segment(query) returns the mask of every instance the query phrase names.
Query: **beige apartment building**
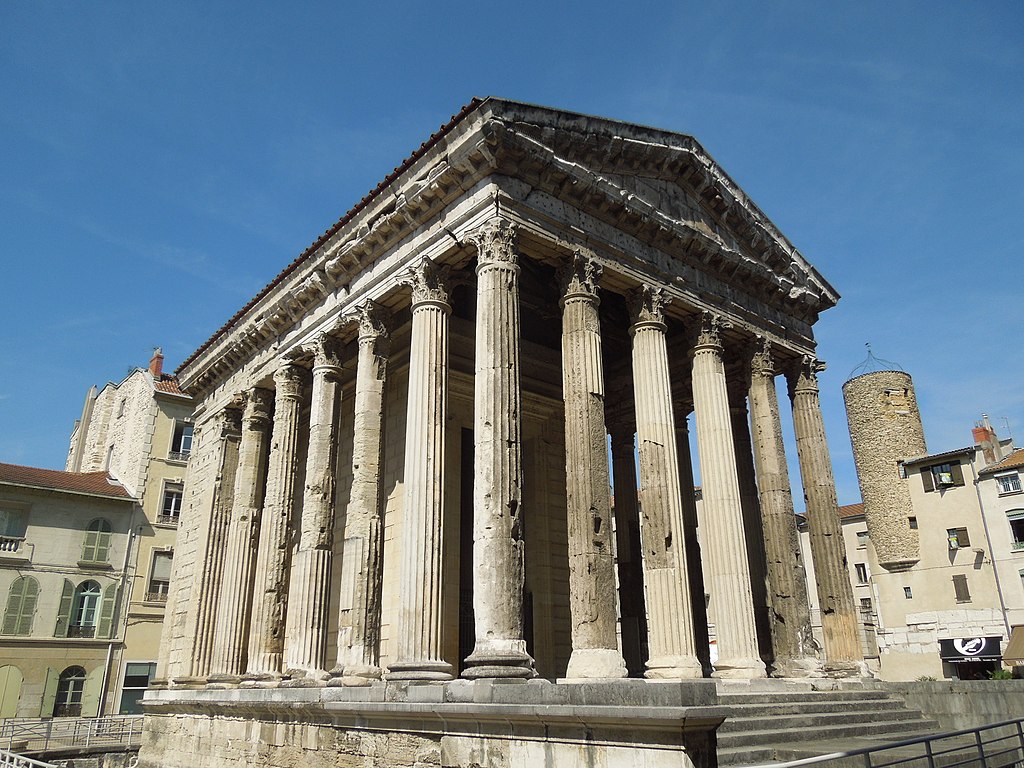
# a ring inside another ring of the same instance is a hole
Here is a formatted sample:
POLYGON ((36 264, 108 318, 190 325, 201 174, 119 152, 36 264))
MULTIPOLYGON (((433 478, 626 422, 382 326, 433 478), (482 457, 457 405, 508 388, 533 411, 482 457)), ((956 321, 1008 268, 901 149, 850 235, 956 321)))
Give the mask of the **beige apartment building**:
POLYGON ((70 471, 95 472, 104 471, 116 478, 141 505, 141 514, 133 529, 137 544, 130 561, 130 574, 125 595, 124 640, 114 659, 111 713, 139 713, 138 702, 155 671, 170 578, 173 553, 184 490, 185 472, 192 445, 192 400, 179 389, 176 378, 163 372, 163 354, 157 348, 147 368, 135 368, 119 383, 107 383, 99 392, 90 388, 81 416, 72 433, 66 469, 70 471))
POLYGON ((129 560, 135 530, 142 519, 141 509, 126 488, 103 471, 76 473, 0 464, 0 593, 5 599, 0 635, 0 718, 95 715, 101 712, 105 691, 112 692, 119 686, 114 673, 114 661, 125 641, 122 600, 132 571, 129 560))

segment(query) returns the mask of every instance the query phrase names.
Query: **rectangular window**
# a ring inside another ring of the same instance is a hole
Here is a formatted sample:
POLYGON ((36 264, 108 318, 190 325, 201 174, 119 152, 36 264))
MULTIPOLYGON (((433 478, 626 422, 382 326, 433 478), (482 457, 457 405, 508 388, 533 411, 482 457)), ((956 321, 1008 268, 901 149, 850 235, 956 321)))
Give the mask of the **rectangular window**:
POLYGON ((1015 472, 1008 474, 995 476, 999 486, 999 494, 1007 494, 1018 493, 1022 491, 1019 474, 1015 472))
POLYGON ((122 398, 119 402, 117 417, 118 419, 124 416, 126 405, 126 398, 122 398))
POLYGON ((970 547, 970 540, 967 529, 964 526, 959 528, 947 529, 948 547, 951 551, 962 548, 970 547))
POLYGON ((918 530, 918 522, 916 516, 908 517, 908 525, 911 530, 918 530))
POLYGON ((858 531, 856 535, 857 537, 857 544, 858 548, 866 548, 868 541, 868 531, 858 531))
POLYGON ((952 578, 955 592, 956 599, 957 603, 970 602, 971 598, 966 575, 954 575, 952 578))
POLYGON ((173 525, 178 525, 183 497, 183 485, 180 483, 166 483, 164 487, 164 492, 161 510, 157 522, 162 524, 173 525))
POLYGON ((1013 551, 1024 550, 1024 510, 1015 510, 1006 514, 1011 528, 1012 546, 1013 551))
POLYGON ((912 590, 910 586, 904 586, 903 591, 904 589, 904 594, 906 599, 912 599, 913 595, 912 594, 912 590))
POLYGON ((868 583, 868 578, 867 563, 855 563, 855 570, 858 584, 864 584, 868 583))
POLYGON ((125 672, 119 709, 119 714, 125 715, 132 714, 142 714, 140 702, 156 670, 156 663, 150 662, 130 662, 125 665, 125 672))
POLYGON ((168 594, 173 553, 169 551, 153 551, 149 582, 146 595, 146 602, 165 602, 168 594))
POLYGON ((960 463, 944 463, 921 468, 921 475, 925 491, 929 492, 955 486, 965 486, 962 470, 960 463))
POLYGON ((860 608, 862 615, 870 617, 872 610, 871 597, 866 597, 864 598, 860 598, 860 608))
POLYGON ((168 458, 175 461, 187 461, 191 451, 193 435, 193 424, 181 421, 175 423, 175 427, 173 435, 171 449, 168 458))

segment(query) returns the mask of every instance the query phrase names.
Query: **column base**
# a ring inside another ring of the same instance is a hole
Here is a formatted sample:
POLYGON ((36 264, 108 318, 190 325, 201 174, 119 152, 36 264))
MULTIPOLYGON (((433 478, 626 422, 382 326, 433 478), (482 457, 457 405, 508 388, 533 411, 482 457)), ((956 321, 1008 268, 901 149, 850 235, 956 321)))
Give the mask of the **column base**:
POLYGON ((448 662, 437 660, 424 660, 418 661, 395 662, 389 666, 384 678, 389 681, 445 681, 453 679, 452 667, 448 662))
POLYGON ((649 680, 670 680, 699 679, 704 677, 703 667, 699 659, 695 656, 665 656, 658 658, 652 658, 647 662, 644 677, 649 680))
POLYGON ((565 679, 619 679, 629 676, 622 655, 615 649, 591 648, 593 649, 573 649, 565 674, 565 679))
POLYGON ((330 677, 329 673, 324 670, 309 670, 297 668, 289 668, 285 674, 285 679, 280 683, 281 687, 318 687, 326 684, 330 677))
POLYGON ((821 662, 813 658, 799 658, 797 659, 777 659, 772 666, 771 677, 776 678, 798 679, 821 678, 825 677, 826 673, 821 662))
POLYGON ((265 673, 247 673, 242 676, 238 686, 246 688, 272 688, 279 687, 282 682, 285 678, 281 674, 265 673))
POLYGON ((207 679, 207 688, 217 689, 237 688, 243 678, 239 675, 233 675, 221 673, 210 675, 207 679))
POLYGON ((349 665, 342 667, 335 667, 330 672, 330 678, 327 682, 328 687, 362 687, 369 686, 381 679, 382 673, 380 667, 369 665, 349 665))
POLYGON ((537 676, 534 666, 534 659, 524 651, 509 649, 505 650, 492 649, 488 650, 476 650, 464 660, 467 667, 462 673, 462 677, 468 679, 501 678, 508 678, 531 679, 537 676))
POLYGON ((714 665, 713 678, 722 679, 755 679, 768 677, 765 663, 759 658, 752 658, 746 659, 738 658, 736 659, 719 659, 714 665))
POLYGON ((872 679, 874 676, 864 661, 854 661, 842 661, 826 662, 824 666, 824 676, 835 679, 850 679, 863 678, 872 679))

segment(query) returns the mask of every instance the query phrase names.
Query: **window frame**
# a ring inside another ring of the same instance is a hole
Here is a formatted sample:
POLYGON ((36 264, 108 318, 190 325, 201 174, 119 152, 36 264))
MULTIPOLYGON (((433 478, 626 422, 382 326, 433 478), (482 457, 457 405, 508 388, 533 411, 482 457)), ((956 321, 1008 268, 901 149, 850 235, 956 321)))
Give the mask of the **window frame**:
POLYGON ((145 602, 154 602, 165 603, 168 597, 173 565, 174 548, 152 550, 149 565, 145 598, 145 602), (159 557, 167 557, 169 561, 167 579, 153 579, 159 557), (154 584, 161 586, 154 590, 154 584))
POLYGON ((81 563, 90 564, 109 564, 112 542, 113 526, 107 518, 97 517, 90 521, 86 529, 86 535, 83 545, 81 563))
POLYGON ((869 577, 867 563, 865 562, 855 563, 855 573, 858 585, 865 585, 869 583, 869 577))
POLYGON ((81 583, 75 588, 68 625, 68 637, 91 638, 96 637, 103 603, 103 588, 96 580, 88 579, 81 583))
POLYGON ((970 548, 971 544, 969 532, 967 526, 960 526, 947 529, 947 538, 949 550, 954 551, 960 549, 970 548))
POLYGON ((73 665, 66 668, 59 674, 52 717, 80 717, 81 709, 87 677, 84 667, 77 665, 73 665))
POLYGON ((999 496, 1005 496, 1017 494, 1024 492, 1021 482, 1020 473, 1016 471, 1010 471, 1001 473, 994 475, 998 488, 998 492, 999 496), (1015 487, 1005 488, 1003 485, 1003 481, 1012 481, 1011 485, 1015 487))
POLYGON ((954 587, 955 599, 958 604, 969 603, 972 601, 969 585, 966 574, 953 574, 952 579, 954 587))
POLYGON ((125 661, 121 677, 121 689, 118 704, 118 714, 123 715, 142 714, 142 709, 137 705, 148 688, 156 675, 157 661, 141 660, 143 661, 125 661), (141 675, 129 675, 129 668, 133 667, 140 667, 146 665, 149 669, 145 686, 129 685, 129 677, 141 678, 141 675), (126 703, 125 693, 129 693, 129 699, 126 703))
POLYGON ((194 429, 194 422, 190 419, 175 419, 168 451, 168 461, 187 462, 192 452, 195 434, 194 429))

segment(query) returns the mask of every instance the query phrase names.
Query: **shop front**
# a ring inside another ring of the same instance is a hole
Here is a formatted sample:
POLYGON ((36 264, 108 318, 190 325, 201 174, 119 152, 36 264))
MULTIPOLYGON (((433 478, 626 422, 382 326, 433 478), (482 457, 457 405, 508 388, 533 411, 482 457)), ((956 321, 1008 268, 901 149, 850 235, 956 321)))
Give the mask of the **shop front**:
POLYGON ((940 640, 940 654, 946 676, 962 680, 988 679, 993 672, 1001 668, 1001 654, 1000 647, 1002 638, 998 636, 946 639, 940 640))

